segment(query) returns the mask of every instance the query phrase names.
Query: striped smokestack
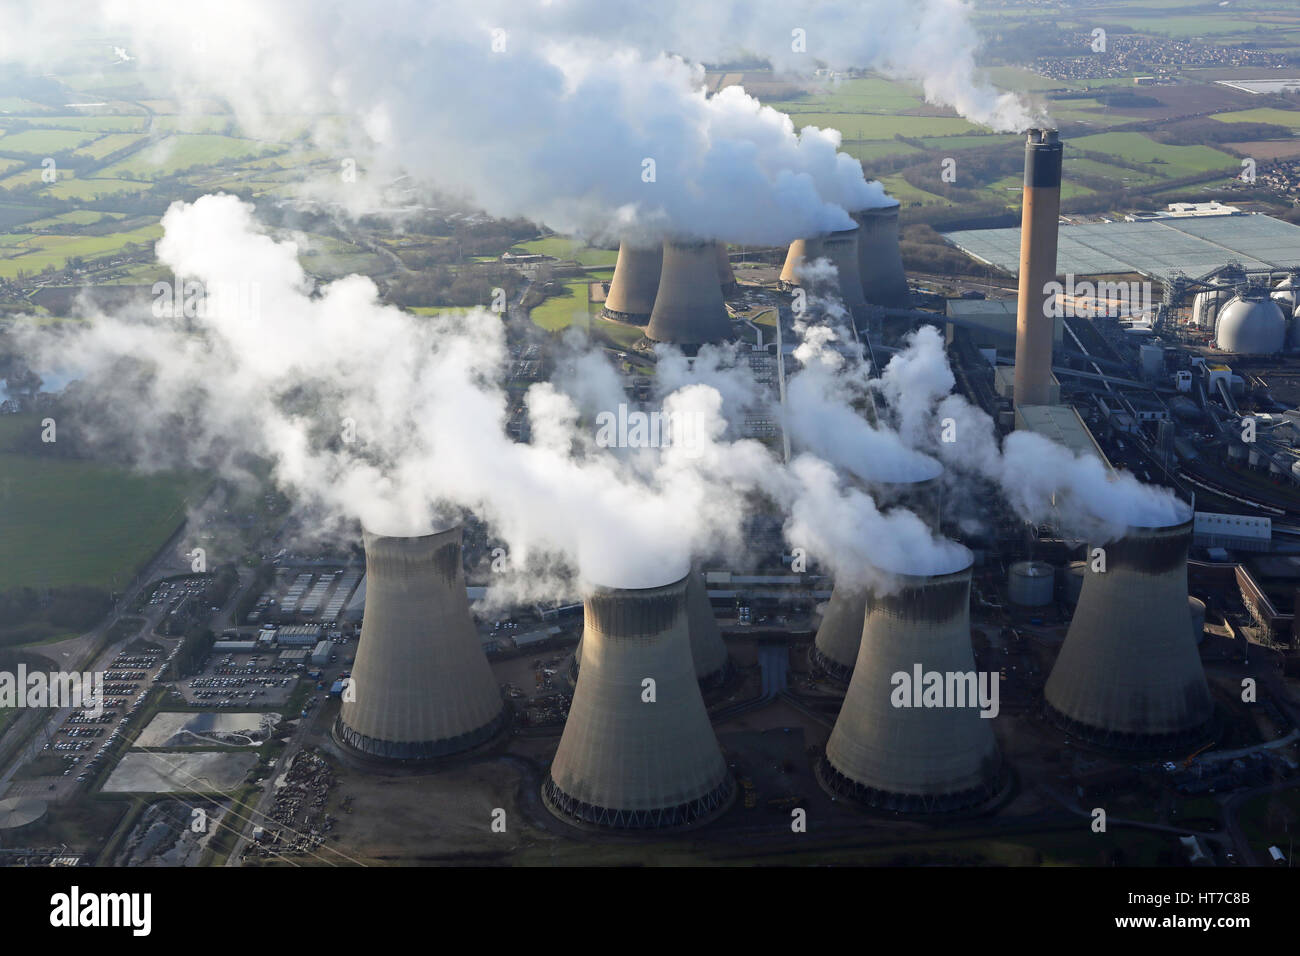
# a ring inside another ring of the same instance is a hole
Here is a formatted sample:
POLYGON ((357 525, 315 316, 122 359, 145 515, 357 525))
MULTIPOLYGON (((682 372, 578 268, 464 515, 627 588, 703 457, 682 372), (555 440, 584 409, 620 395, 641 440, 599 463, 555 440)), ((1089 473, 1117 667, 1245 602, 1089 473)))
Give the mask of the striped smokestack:
POLYGON ((1054 319, 1046 314, 1047 286, 1056 276, 1056 269, 1062 171, 1062 145, 1057 131, 1050 129, 1029 129, 1026 140, 1014 387, 1015 405, 1049 404, 1054 319))

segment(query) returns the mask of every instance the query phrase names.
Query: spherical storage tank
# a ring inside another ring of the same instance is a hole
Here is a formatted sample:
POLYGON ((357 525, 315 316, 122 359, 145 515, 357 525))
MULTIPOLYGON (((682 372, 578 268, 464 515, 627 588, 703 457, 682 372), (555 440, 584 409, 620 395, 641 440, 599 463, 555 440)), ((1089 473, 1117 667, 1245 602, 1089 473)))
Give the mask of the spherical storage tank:
POLYGON ((1286 321, 1278 304, 1267 297, 1256 295, 1235 296, 1220 312, 1216 328, 1216 340, 1218 348, 1224 351, 1242 355, 1271 355, 1283 350, 1287 334, 1286 321))
POLYGON ((1015 604, 1027 607, 1042 607, 1052 602, 1054 588, 1054 570, 1051 565, 1040 561, 1021 561, 1011 565, 1008 578, 1008 589, 1010 600, 1015 604))

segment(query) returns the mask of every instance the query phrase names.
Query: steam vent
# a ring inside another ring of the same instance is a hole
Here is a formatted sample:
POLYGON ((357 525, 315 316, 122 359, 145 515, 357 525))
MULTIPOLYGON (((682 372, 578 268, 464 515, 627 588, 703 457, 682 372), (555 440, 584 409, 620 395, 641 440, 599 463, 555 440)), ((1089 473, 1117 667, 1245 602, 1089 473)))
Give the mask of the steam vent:
POLYGON ((1044 691, 1049 713, 1062 728, 1094 744, 1116 750, 1156 751, 1194 746, 1209 737, 1214 712, 1192 630, 1187 581, 1187 556, 1193 525, 1189 522, 1164 528, 1131 529, 1126 536, 1105 546, 1105 572, 1093 571, 1091 560, 1086 566, 1077 608, 1044 691))
POLYGON ((859 273, 861 277, 863 294, 868 303, 888 307, 906 307, 911 299, 901 257, 899 241, 899 202, 893 201, 891 205, 854 212, 852 216, 859 225, 858 240, 859 273))
POLYGON ((687 576, 674 583, 649 589, 598 588, 586 601, 581 667, 568 718, 541 796, 556 816, 574 822, 620 829, 649 829, 689 825, 709 819, 727 807, 735 788, 711 726, 696 679, 687 632, 687 576), (653 680, 654 702, 645 701, 647 679, 653 680))
POLYGON ((975 674, 975 663, 970 639, 969 606, 970 565, 958 572, 931 576, 904 576, 892 594, 874 594, 866 613, 858 656, 846 697, 818 768, 824 786, 876 810, 910 813, 937 813, 971 809, 987 802, 998 792, 1002 778, 1002 764, 990 719, 981 717, 977 697, 960 706, 894 706, 895 673, 936 672, 943 674, 975 674))
POLYGON ((644 326, 649 322, 660 278, 663 250, 661 245, 645 248, 640 248, 621 242, 613 276, 601 315, 616 321, 644 326))
POLYGON ((405 761, 439 758, 468 750, 492 738, 504 725, 508 715, 470 617, 462 566, 461 527, 417 537, 388 537, 365 532, 366 574, 366 608, 352 678, 355 700, 344 700, 335 733, 345 745, 369 757, 405 761))
POLYGON ((650 340, 688 347, 720 342, 730 337, 731 327, 723 296, 719 277, 716 245, 708 242, 684 243, 669 241, 664 244, 662 268, 659 284, 646 334, 650 340))

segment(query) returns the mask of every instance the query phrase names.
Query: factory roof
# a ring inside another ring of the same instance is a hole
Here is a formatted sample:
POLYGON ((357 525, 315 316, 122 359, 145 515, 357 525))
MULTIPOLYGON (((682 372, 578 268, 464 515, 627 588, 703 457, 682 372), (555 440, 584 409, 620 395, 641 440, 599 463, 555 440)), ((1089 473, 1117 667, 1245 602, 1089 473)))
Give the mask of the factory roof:
POLYGON ((1110 463, 1074 407, 1067 405, 1018 405, 1015 410, 1016 428, 1036 432, 1079 454, 1091 454, 1100 459, 1110 469, 1110 463))
MULTIPOLYGON (((1138 273, 1159 278, 1178 272, 1198 277, 1234 258, 1249 271, 1279 270, 1300 266, 1300 227, 1268 216, 1255 214, 1238 216, 1212 215, 1158 218, 1132 222, 1070 224, 1059 227, 1057 271, 1081 276, 1138 273)), ((1019 274, 1020 228, 955 231, 944 236, 969 255, 1014 274, 1019 274)))

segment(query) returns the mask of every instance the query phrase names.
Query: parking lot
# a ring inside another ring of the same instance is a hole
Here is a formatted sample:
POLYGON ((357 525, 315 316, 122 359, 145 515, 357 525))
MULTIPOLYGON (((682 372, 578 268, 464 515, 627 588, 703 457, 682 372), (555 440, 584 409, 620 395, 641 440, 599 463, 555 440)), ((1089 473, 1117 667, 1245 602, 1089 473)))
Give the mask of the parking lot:
POLYGON ((256 653, 213 653, 198 675, 175 684, 174 688, 188 704, 226 709, 282 705, 286 702, 304 671, 304 667, 279 663, 275 651, 265 651, 256 653))

